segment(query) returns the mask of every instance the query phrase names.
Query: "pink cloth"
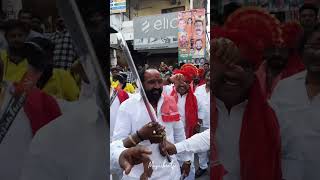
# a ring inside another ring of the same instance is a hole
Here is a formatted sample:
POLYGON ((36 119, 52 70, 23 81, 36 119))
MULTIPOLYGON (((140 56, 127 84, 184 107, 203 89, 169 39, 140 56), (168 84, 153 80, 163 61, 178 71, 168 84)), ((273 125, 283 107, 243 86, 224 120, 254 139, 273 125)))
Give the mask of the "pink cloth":
POLYGON ((179 121, 180 119, 180 114, 179 114, 177 105, 174 98, 171 96, 167 95, 164 93, 163 92, 164 101, 161 107, 161 112, 162 120, 165 122, 170 122, 179 121))

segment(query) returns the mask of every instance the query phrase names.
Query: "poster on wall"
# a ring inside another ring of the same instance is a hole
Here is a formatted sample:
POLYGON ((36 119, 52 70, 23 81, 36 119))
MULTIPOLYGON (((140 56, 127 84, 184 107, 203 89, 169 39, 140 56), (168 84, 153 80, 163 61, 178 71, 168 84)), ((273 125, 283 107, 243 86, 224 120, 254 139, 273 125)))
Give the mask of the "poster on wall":
POLYGON ((110 0, 110 14, 114 14, 119 13, 126 12, 126 0, 110 0))
POLYGON ((179 63, 191 63, 199 65, 204 64, 205 60, 206 44, 206 34, 205 9, 193 9, 193 10, 181 12, 178 13, 178 59, 179 63))

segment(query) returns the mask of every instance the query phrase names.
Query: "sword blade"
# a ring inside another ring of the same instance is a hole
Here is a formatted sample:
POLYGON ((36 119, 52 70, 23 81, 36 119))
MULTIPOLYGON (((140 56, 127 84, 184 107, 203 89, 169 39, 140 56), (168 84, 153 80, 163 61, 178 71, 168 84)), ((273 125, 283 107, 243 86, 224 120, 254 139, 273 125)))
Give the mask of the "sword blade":
POLYGON ((146 95, 145 91, 143 87, 143 83, 142 83, 132 57, 130 51, 126 42, 121 32, 119 34, 118 32, 120 39, 120 46, 123 51, 128 64, 133 74, 136 78, 138 87, 140 91, 142 98, 147 109, 147 111, 151 120, 151 121, 156 122, 157 120, 157 118, 154 112, 153 110, 152 112, 152 107, 146 95))
MULTIPOLYGON (((139 88, 142 98, 147 109, 147 111, 151 120, 151 121, 155 122, 157 121, 157 117, 154 112, 156 111, 152 111, 152 107, 146 95, 142 82, 140 78, 132 57, 127 44, 122 34, 120 33, 119 32, 120 40, 120 46, 124 52, 126 58, 129 66, 134 76, 136 76, 137 82, 138 80, 137 84, 139 88)), ((171 158, 167 152, 166 153, 166 157, 169 162, 171 162, 171 158)))

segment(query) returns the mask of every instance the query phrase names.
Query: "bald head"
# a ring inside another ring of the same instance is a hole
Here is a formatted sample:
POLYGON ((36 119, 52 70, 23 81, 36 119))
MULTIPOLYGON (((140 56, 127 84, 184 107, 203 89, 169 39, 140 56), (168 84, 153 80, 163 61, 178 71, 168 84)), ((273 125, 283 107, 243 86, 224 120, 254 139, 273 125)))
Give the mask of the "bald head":
POLYGON ((150 74, 156 73, 160 74, 160 73, 157 69, 151 68, 149 69, 148 69, 144 72, 148 73, 152 73, 150 74))

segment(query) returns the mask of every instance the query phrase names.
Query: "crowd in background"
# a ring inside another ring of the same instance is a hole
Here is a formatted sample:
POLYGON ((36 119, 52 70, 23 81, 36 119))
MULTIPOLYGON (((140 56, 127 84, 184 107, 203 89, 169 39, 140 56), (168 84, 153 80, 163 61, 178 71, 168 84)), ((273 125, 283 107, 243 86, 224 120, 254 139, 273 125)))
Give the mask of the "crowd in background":
MULTIPOLYGON (((80 64, 78 53, 69 32, 66 27, 64 19, 60 17, 56 17, 53 27, 55 27, 52 32, 47 31, 50 30, 44 26, 45 22, 40 18, 32 13, 32 11, 21 9, 18 14, 17 19, 7 19, 4 13, 0 13, 0 57, 1 61, 4 65, 5 70, 3 76, 5 81, 16 82, 20 81, 25 72, 27 71, 28 65, 46 63, 39 81, 37 84, 40 89, 59 100, 71 101, 75 101, 84 96, 88 82, 83 69, 80 64), (31 60, 33 59, 37 59, 36 54, 28 54, 26 51, 23 43, 34 40, 41 42, 45 48, 47 57, 46 62, 35 62, 38 60, 31 60)), ((96 18, 103 15, 97 13, 93 13, 91 17, 96 18)))
MULTIPOLYGON (((111 67, 110 78, 112 87, 115 88, 120 88, 124 90, 126 92, 130 94, 134 94, 134 93, 138 92, 137 80, 136 79, 133 75, 131 70, 127 67, 121 67, 120 65, 116 65, 118 66, 111 67)), ((153 68, 159 70, 161 77, 165 80, 173 76, 175 71, 176 71, 186 63, 181 63, 180 66, 176 64, 177 65, 168 65, 163 62, 161 62, 161 64, 157 66, 159 67, 151 66, 147 65, 149 64, 145 64, 145 66, 138 65, 137 68, 138 72, 142 70, 144 67, 144 69, 148 69, 153 68)), ((197 67, 199 73, 198 74, 194 79, 194 84, 196 86, 204 85, 205 73, 210 70, 210 66, 209 63, 206 63, 202 65, 195 65, 195 67, 197 67)))

